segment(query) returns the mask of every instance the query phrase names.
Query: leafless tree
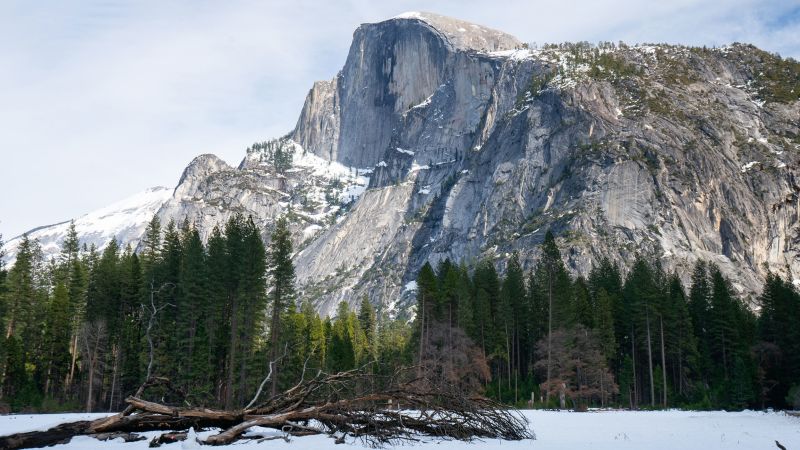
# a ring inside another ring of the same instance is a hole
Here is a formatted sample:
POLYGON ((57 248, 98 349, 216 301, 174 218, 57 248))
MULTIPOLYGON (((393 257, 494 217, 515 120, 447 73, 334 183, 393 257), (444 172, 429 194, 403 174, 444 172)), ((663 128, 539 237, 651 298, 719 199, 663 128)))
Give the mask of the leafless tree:
POLYGON ((541 384, 542 390, 549 394, 557 394, 563 399, 561 407, 565 407, 565 401, 568 397, 577 408, 585 408, 592 400, 604 404, 614 395, 618 394, 618 387, 608 367, 600 345, 600 341, 595 332, 579 325, 573 328, 555 330, 550 339, 543 339, 536 344, 536 351, 540 358, 533 367, 539 373, 546 372, 548 364, 545 355, 550 352, 551 379, 541 384))

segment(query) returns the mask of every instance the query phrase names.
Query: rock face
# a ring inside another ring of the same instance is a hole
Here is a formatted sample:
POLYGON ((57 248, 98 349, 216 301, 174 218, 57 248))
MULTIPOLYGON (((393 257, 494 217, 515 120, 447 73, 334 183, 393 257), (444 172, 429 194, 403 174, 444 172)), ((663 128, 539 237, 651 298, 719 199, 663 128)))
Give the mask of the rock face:
POLYGON ((223 229, 226 222, 236 214, 248 215, 263 231, 263 237, 268 240, 277 218, 283 214, 289 214, 295 247, 301 247, 309 242, 323 229, 327 227, 345 212, 367 185, 369 172, 351 170, 335 162, 331 162, 306 152, 292 141, 282 138, 260 144, 248 150, 247 155, 237 168, 231 167, 214 155, 202 155, 195 158, 185 170, 172 197, 161 206, 157 213, 163 225, 172 220, 178 224, 185 220, 197 226, 203 240, 207 239, 215 227, 223 229), (284 168, 276 167, 275 154, 282 151, 292 163, 284 168))
POLYGON ((368 191, 342 220, 297 255, 298 280, 328 313, 339 300, 352 301, 365 293, 389 309, 402 310, 413 295, 406 290, 424 261, 493 259, 501 271, 510 253, 518 250, 525 267, 534 265, 538 246, 548 229, 555 231, 571 270, 586 275, 593 262, 606 255, 626 267, 637 252, 659 259, 664 266, 688 275, 698 257, 717 263, 745 297, 757 294, 767 269, 799 279, 797 173, 800 113, 798 66, 742 44, 714 50, 669 46, 632 47, 569 45, 531 50, 507 35, 456 33, 474 28, 425 13, 411 13, 382 23, 364 25, 357 30, 344 70, 330 83, 314 85, 292 138, 312 152, 344 164, 374 168, 368 191))
POLYGON ((295 128, 286 137, 254 146, 237 169, 210 155, 199 156, 186 170, 172 196, 157 212, 163 221, 194 221, 205 236, 236 212, 252 215, 267 239, 275 218, 287 213, 295 233, 297 280, 304 297, 312 299, 323 313, 332 313, 340 300, 354 303, 366 294, 382 309, 401 314, 413 299, 414 280, 422 264, 448 258, 470 264, 487 257, 502 271, 511 252, 519 252, 524 268, 532 267, 546 230, 553 229, 571 271, 586 275, 594 261, 606 256, 626 267, 638 251, 685 275, 698 258, 716 262, 744 296, 757 294, 767 270, 800 280, 798 170, 800 155, 800 66, 746 45, 707 49, 667 46, 563 45, 531 50, 507 34, 428 13, 407 13, 388 21, 359 26, 343 69, 333 80, 314 83, 295 128), (279 168, 278 159, 290 151, 291 166, 279 168))
MULTIPOLYGON (((382 23, 362 25, 355 31, 353 41, 343 69, 333 81, 316 83, 309 94, 292 138, 306 149, 322 157, 356 167, 369 167, 379 162, 383 151, 389 144, 397 127, 402 125, 405 115, 413 106, 422 104, 444 85, 455 80, 477 82, 477 86, 486 87, 490 82, 480 77, 487 72, 481 69, 479 73, 462 73, 470 64, 468 54, 478 51, 495 51, 511 49, 523 45, 517 39, 504 33, 464 22, 429 13, 407 13, 382 23)), ((469 96, 475 94, 467 90, 459 93, 469 96)))

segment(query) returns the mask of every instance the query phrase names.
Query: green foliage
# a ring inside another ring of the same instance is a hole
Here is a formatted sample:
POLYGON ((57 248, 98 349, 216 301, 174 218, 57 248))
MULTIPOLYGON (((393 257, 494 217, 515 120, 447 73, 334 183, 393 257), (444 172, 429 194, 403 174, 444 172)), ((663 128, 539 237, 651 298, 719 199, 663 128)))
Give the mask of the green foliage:
POLYGON ((627 61, 623 56, 616 52, 602 51, 596 47, 590 54, 587 62, 590 66, 589 73, 590 77, 596 79, 617 80, 626 77, 643 75, 643 69, 627 61))
POLYGON ((276 172, 282 174, 291 168, 294 154, 294 147, 288 138, 285 137, 269 141, 257 142, 246 149, 248 155, 253 153, 258 154, 259 162, 264 163, 271 164, 274 168, 276 172))
MULTIPOLYGON (((81 248, 71 231, 58 259, 45 266, 36 242, 23 237, 15 264, 7 271, 0 267, 0 320, 4 331, 0 343, 0 394, 17 411, 24 408, 114 410, 140 385, 147 373, 171 378, 193 404, 237 409, 248 403, 271 367, 274 371, 272 390, 289 388, 312 372, 349 370, 379 360, 375 371, 389 371, 398 366, 416 364, 423 380, 439 380, 516 405, 559 407, 562 390, 571 408, 595 406, 729 408, 796 407, 800 364, 800 296, 792 284, 771 273, 759 298, 761 316, 752 315, 714 264, 697 263, 687 295, 678 273, 665 273, 658 263, 637 256, 624 280, 617 264, 602 258, 585 278, 569 275, 558 244, 569 243, 570 233, 547 233, 532 262, 513 252, 507 260, 484 260, 471 268, 442 259, 435 268, 426 262, 417 274, 417 310, 411 323, 379 312, 365 295, 357 305, 340 304, 332 318, 321 317, 312 303, 314 296, 296 291, 290 230, 285 217, 277 221, 267 250, 253 221, 238 214, 211 232, 205 245, 193 226, 151 221, 139 254, 112 241, 101 252, 81 248)), ((151 394, 175 402, 165 391, 151 394)))
POLYGON ((754 79, 759 94, 764 100, 773 102, 786 103, 794 102, 800 99, 800 62, 790 58, 784 59, 777 55, 766 53, 768 52, 756 51, 760 61, 754 65, 754 79))

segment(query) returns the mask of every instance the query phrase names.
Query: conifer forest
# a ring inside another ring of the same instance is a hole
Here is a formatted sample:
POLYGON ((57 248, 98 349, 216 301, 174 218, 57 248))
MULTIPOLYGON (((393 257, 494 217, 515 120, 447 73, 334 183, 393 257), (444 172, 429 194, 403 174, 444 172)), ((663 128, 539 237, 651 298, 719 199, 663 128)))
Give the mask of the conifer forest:
MULTIPOLYGON (((714 263, 698 262, 690 274, 669 273, 645 257, 637 257, 626 274, 605 258, 585 278, 570 275, 553 235, 548 232, 535 265, 525 271, 514 254, 501 272, 492 261, 464 262, 447 260, 423 266, 416 280, 416 307, 411 314, 394 316, 376 309, 366 296, 355 309, 342 302, 333 317, 321 317, 307 298, 295 288, 291 238, 285 218, 278 221, 267 247, 252 220, 239 214, 212 232, 206 244, 192 225, 151 221, 137 252, 113 241, 101 251, 81 245, 73 226, 57 259, 44 260, 37 241, 24 238, 13 265, 0 269, 0 406, 9 411, 118 411, 145 380, 163 376, 190 404, 229 410, 245 407, 257 391, 273 396, 295 385, 310 373, 337 373, 368 366, 376 376, 411 366, 423 377, 436 376, 467 392, 480 393, 502 404, 524 407, 583 409, 591 407, 728 409, 797 407, 800 399, 800 295, 790 282, 770 274, 755 304, 745 304, 714 263)), ((167 390, 150 395, 163 399, 173 395, 167 390)))

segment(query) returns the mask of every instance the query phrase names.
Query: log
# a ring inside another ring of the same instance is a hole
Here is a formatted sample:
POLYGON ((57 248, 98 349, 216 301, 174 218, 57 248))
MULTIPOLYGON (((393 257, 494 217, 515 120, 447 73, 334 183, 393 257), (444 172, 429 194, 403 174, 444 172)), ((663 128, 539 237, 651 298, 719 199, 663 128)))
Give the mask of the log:
POLYGON ((121 438, 127 443, 130 442, 134 442, 144 440, 147 438, 145 437, 134 433, 120 432, 111 432, 113 433, 108 433, 90 434, 90 436, 98 440, 105 441, 121 438))
POLYGON ((249 429, 257 426, 277 429, 285 433, 285 437, 325 434, 342 441, 347 435, 361 439, 373 446, 414 441, 423 436, 467 441, 476 438, 496 438, 510 440, 535 439, 524 417, 485 397, 472 396, 453 386, 414 379, 404 382, 402 372, 382 377, 365 368, 334 374, 319 373, 316 377, 300 383, 253 408, 231 411, 202 408, 178 407, 157 403, 134 396, 126 398, 126 408, 121 413, 95 420, 63 424, 45 431, 22 433, 0 438, 0 450, 49 446, 68 441, 72 436, 91 435, 98 437, 135 437, 137 432, 160 430, 166 432, 150 443, 154 445, 185 439, 184 431, 192 427, 196 429, 219 428, 220 432, 205 439, 202 443, 210 445, 226 445, 243 438, 249 429), (404 405, 402 410, 392 409, 391 405, 404 405))
POLYGON ((7 450, 25 448, 40 448, 69 442, 71 438, 77 435, 87 434, 91 421, 79 421, 62 424, 44 431, 36 431, 16 434, 8 436, 0 437, 0 450, 7 450))
POLYGON ((149 447, 152 448, 160 447, 162 444, 166 444, 178 442, 186 440, 188 435, 186 432, 172 432, 168 433, 164 433, 159 436, 153 438, 149 444, 149 447))

